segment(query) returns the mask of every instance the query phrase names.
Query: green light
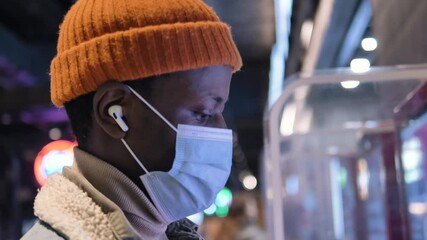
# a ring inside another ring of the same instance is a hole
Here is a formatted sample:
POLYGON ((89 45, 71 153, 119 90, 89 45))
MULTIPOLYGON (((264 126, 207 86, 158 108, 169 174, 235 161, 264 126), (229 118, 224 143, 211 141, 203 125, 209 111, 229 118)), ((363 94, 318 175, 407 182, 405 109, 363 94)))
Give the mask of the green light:
MULTIPOLYGON (((228 207, 231 203, 232 197, 232 193, 229 188, 224 187, 217 195, 215 201, 215 205, 218 207, 228 207)), ((228 213, 228 210, 227 211, 228 213)))
POLYGON ((215 204, 212 204, 208 209, 204 210, 204 213, 209 216, 214 214, 216 212, 217 208, 215 204))
POLYGON ((226 217, 228 214, 229 210, 228 206, 220 206, 222 207, 217 207, 216 212, 215 210, 215 214, 219 217, 226 217))
POLYGON ((348 174, 346 169, 345 168, 341 168, 339 172, 339 181, 341 185, 342 189, 343 187, 344 189, 347 184, 348 174))

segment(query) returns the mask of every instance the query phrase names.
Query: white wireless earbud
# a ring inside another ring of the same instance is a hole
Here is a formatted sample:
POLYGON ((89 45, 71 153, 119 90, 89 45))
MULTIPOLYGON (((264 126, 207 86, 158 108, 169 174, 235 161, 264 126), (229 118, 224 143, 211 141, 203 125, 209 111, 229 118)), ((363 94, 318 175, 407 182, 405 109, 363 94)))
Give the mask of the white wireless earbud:
POLYGON ((128 127, 122 118, 123 117, 122 108, 120 105, 113 105, 109 107, 108 112, 110 116, 114 119, 121 129, 125 132, 127 132, 129 128, 128 127))

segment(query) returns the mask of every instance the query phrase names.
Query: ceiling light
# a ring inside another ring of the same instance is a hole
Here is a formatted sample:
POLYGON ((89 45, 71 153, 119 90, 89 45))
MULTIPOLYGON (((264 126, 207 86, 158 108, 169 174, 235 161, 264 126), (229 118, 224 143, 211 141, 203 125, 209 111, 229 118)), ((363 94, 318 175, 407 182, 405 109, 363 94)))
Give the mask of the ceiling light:
POLYGON ((370 62, 368 59, 364 58, 356 58, 351 61, 350 66, 351 70, 356 73, 361 73, 369 71, 370 67, 370 62))
POLYGON ((353 89, 359 86, 360 82, 355 80, 346 80, 348 81, 343 81, 341 82, 341 86, 346 89, 353 89))
POLYGON ((378 43, 377 45, 377 40, 374 38, 364 38, 361 43, 362 48, 366 51, 374 51, 377 47, 378 43))
POLYGON ((252 175, 250 175, 246 176, 243 180, 243 187, 247 190, 251 190, 255 189, 255 188, 257 185, 257 181, 256 177, 252 175))

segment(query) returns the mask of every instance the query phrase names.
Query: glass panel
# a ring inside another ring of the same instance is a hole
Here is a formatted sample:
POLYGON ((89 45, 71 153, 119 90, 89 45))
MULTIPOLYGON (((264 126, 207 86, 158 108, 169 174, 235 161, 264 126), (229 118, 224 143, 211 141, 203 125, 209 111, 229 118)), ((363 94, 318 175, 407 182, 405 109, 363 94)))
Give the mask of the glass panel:
POLYGON ((411 239, 416 240, 420 240, 427 239, 427 163, 426 158, 427 154, 427 113, 424 113, 419 116, 415 117, 406 123, 401 132, 402 147, 401 152, 402 165, 404 173, 404 178, 406 195, 406 199, 408 206, 407 210, 409 214, 409 218, 411 233, 411 239))
POLYGON ((384 183, 380 180, 383 173, 382 151, 385 146, 394 142, 393 136, 394 126, 393 121, 394 109, 405 101, 407 96, 419 86, 420 82, 416 80, 402 80, 391 82, 363 83, 353 89, 345 89, 340 83, 313 85, 309 87, 303 86, 296 89, 291 101, 284 105, 281 122, 279 127, 282 137, 281 144, 283 185, 285 194, 283 202, 285 235, 290 239, 372 239, 378 240, 387 239, 384 194, 384 183))
MULTIPOLYGON (((267 116, 265 165, 267 210, 272 216, 271 239, 317 239, 321 240, 340 239, 370 239, 374 240, 397 239, 401 236, 411 235, 405 231, 409 212, 412 231, 427 231, 426 219, 427 209, 427 187, 426 183, 427 173, 423 152, 427 146, 419 136, 425 130, 419 130, 417 141, 407 136, 409 143, 400 141, 400 130, 408 111, 407 103, 422 87, 425 80, 422 74, 418 77, 398 78, 386 70, 388 77, 381 79, 377 73, 371 81, 367 77, 332 74, 329 81, 325 75, 319 77, 319 82, 315 81, 318 76, 312 76, 308 79, 296 80, 282 96, 267 116), (404 189, 400 179, 413 178, 410 183, 406 182, 407 202, 403 200, 404 189), (402 147, 402 163, 398 156, 402 147), (349 82, 347 79, 362 80, 349 82), (274 120, 272 116, 277 116, 279 120, 274 120), (281 199, 281 203, 277 204, 277 199, 281 199), (409 211, 417 211, 418 215, 409 211)), ((416 237, 411 239, 426 239, 420 232, 416 237)), ((427 115, 425 125, 423 129, 427 130, 427 115)))

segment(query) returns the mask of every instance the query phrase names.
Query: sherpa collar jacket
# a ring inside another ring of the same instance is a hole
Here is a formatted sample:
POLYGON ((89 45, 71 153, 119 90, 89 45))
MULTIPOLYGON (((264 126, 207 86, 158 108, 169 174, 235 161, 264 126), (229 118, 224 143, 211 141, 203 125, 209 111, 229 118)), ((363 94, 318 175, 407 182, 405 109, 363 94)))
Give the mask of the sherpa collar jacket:
POLYGON ((105 162, 77 148, 75 150, 76 165, 64 168, 63 173, 50 176, 37 195, 34 204, 34 213, 39 220, 22 239, 103 239, 146 239, 150 240, 177 239, 203 239, 197 232, 197 225, 186 219, 175 222, 167 226, 155 208, 148 199, 124 174, 105 162))

